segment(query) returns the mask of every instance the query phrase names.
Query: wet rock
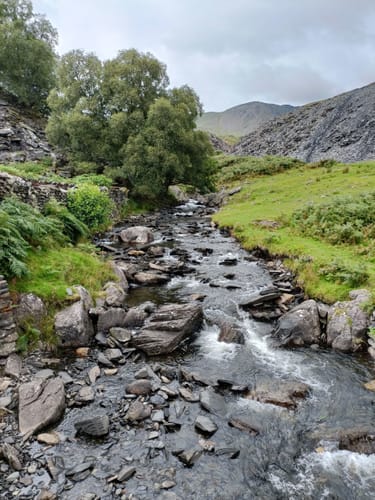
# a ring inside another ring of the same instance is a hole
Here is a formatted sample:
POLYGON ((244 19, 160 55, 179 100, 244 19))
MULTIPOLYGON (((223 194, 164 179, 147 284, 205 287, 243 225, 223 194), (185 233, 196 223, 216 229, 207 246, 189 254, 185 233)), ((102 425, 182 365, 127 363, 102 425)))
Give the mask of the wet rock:
POLYGON ((22 461, 22 456, 20 452, 13 446, 9 444, 5 443, 0 446, 0 458, 3 458, 14 470, 18 471, 22 470, 23 466, 22 461))
POLYGON ((224 397, 219 394, 215 392, 213 388, 210 387, 201 392, 200 397, 200 403, 202 407, 210 413, 225 416, 227 412, 227 406, 224 397))
POLYGON ((179 390, 180 395, 187 401, 190 402, 198 402, 200 398, 199 395, 200 394, 195 394, 188 388, 184 387, 180 387, 179 390))
POLYGON ((89 380, 91 384, 94 384, 98 377, 99 379, 100 375, 100 370, 99 366, 95 365, 89 370, 88 375, 89 380))
POLYGON ((86 460, 70 468, 65 471, 66 476, 67 476, 74 481, 82 481, 88 477, 91 473, 91 470, 94 468, 95 464, 95 459, 86 459, 86 460))
POLYGON ((123 288, 120 284, 112 282, 108 282, 104 287, 105 297, 105 305, 109 307, 123 307, 125 302, 126 296, 123 288))
POLYGON ((168 275, 162 273, 156 272, 139 272, 134 275, 134 278, 135 282, 141 285, 147 286, 148 285, 154 285, 166 283, 170 279, 168 275))
POLYGON ((218 339, 219 341, 229 343, 244 344, 244 333, 242 328, 235 324, 223 323, 220 327, 220 331, 218 339))
POLYGON ((220 265, 230 266, 235 265, 238 263, 238 256, 231 253, 229 253, 224 256, 223 256, 219 262, 220 265))
POLYGON ((82 420, 78 420, 74 422, 74 426, 77 432, 85 434, 92 437, 99 437, 107 435, 109 432, 109 425, 110 423, 108 415, 101 414, 99 415, 95 415, 91 417, 82 420))
POLYGON ((203 450, 201 448, 197 447, 193 447, 193 448, 186 450, 181 453, 180 452, 177 456, 179 460, 189 467, 193 466, 194 464, 199 458, 202 454, 203 450))
POLYGON ((242 431, 246 432, 252 435, 254 435, 258 434, 259 430, 256 424, 255 425, 252 421, 251 417, 245 416, 232 416, 228 422, 230 426, 242 431))
POLYGON ((126 481, 132 477, 135 473, 136 472, 136 468, 131 466, 126 466, 122 468, 118 474, 117 472, 117 481, 121 482, 126 481))
POLYGON ((274 335, 277 339, 279 345, 284 347, 287 346, 301 346, 315 344, 319 344, 321 339, 321 332, 319 312, 317 303, 313 300, 308 300, 298 305, 285 314, 279 319, 274 335))
POLYGON ((134 346, 150 355, 157 355, 171 352, 176 349, 180 342, 191 335, 200 327, 202 320, 202 305, 195 303, 190 304, 170 304, 161 306, 156 312, 152 314, 145 324, 145 328, 138 334, 133 337, 132 342, 134 346))
POLYGON ((225 446, 220 446, 215 448, 215 453, 217 456, 221 456, 225 455, 232 459, 233 459, 237 458, 240 454, 240 450, 238 447, 229 445, 223 445, 225 446))
POLYGON ((75 399, 76 403, 83 404, 88 404, 95 400, 95 395, 94 391, 91 386, 83 386, 79 391, 75 399))
POLYGON ((97 322, 97 328, 98 332, 108 332, 111 328, 116 327, 122 327, 126 316, 126 311, 122 308, 117 307, 115 308, 112 307, 106 310, 102 309, 103 310, 98 311, 97 322))
POLYGON ((58 434, 54 432, 50 432, 52 433, 42 433, 37 435, 37 439, 39 443, 50 445, 55 445, 59 443, 60 442, 60 438, 58 434))
POLYGON ((367 425, 361 426, 359 425, 354 427, 335 430, 330 430, 320 429, 316 430, 310 434, 310 437, 324 442, 331 441, 337 444, 339 449, 370 455, 375 453, 375 427, 367 425))
POLYGON ((131 403, 126 415, 126 420, 133 422, 140 421, 150 417, 152 409, 152 407, 139 401, 135 401, 131 403))
POLYGON ((56 314, 55 319, 55 332, 61 346, 66 347, 72 347, 87 346, 93 337, 94 333, 93 325, 88 313, 93 304, 89 294, 82 286, 78 286, 74 289, 79 293, 80 300, 56 314))
POLYGON ((351 291, 349 295, 352 300, 345 302, 337 302, 331 308, 328 315, 327 332, 327 344, 333 348, 343 352, 355 352, 359 350, 363 350, 367 344, 367 334, 370 323, 370 315, 363 309, 363 305, 369 302, 371 296, 367 290, 351 291))
POLYGON ((108 348, 110 349, 106 349, 104 353, 105 357, 111 362, 117 362, 123 359, 123 355, 121 350, 117 348, 108 348))
POLYGON ((154 236, 151 230, 144 226, 133 226, 121 231, 119 235, 122 242, 129 244, 146 244, 151 242, 154 240, 154 236))
POLYGON ((105 366, 109 368, 113 368, 113 363, 101 352, 99 352, 97 359, 98 363, 101 365, 105 366))
POLYGON ((271 381, 257 384, 256 388, 249 392, 248 397, 257 401, 271 404, 287 408, 296 408, 299 399, 305 398, 308 394, 310 389, 309 386, 301 382, 271 381))
POLYGON ((151 420, 154 422, 162 423, 164 421, 165 417, 164 412, 161 410, 157 410, 152 413, 151 420))
POLYGON ((143 326, 144 322, 151 312, 155 310, 156 306, 151 302, 147 302, 137 307, 130 308, 127 313, 124 321, 123 326, 130 328, 140 327, 143 326))
POLYGON ((211 435, 215 433, 216 432, 218 428, 216 424, 209 418, 205 416, 201 415, 200 415, 196 418, 195 423, 195 427, 199 430, 205 434, 211 435))
POLYGON ((7 358, 4 370, 4 374, 13 378, 18 379, 20 376, 22 368, 22 361, 20 357, 16 354, 12 354, 7 358))
POLYGON ((161 257, 163 256, 165 252, 165 248, 160 246, 150 246, 148 249, 148 254, 152 256, 153 257, 161 257))
POLYGON ((20 385, 19 390, 19 429, 22 434, 31 434, 59 420, 65 409, 65 394, 63 381, 59 378, 54 378, 46 381, 40 380, 35 380, 20 385))
POLYGON ((269 288, 271 289, 266 289, 255 292, 250 295, 241 301, 240 305, 246 307, 250 307, 250 306, 254 307, 262 305, 265 303, 278 299, 281 295, 280 289, 275 288, 269 288))
POLYGON ((152 386, 150 380, 146 379, 137 379, 137 380, 131 383, 126 386, 126 392, 130 394, 141 395, 149 395, 152 390, 152 386))
POLYGON ((114 327, 109 330, 110 336, 118 342, 122 344, 124 344, 131 341, 132 336, 132 332, 126 328, 114 327))

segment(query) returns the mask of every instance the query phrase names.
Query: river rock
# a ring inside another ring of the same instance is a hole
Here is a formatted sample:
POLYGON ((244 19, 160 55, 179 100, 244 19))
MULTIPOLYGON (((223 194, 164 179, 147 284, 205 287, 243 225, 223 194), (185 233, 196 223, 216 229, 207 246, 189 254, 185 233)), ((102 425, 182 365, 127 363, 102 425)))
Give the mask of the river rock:
POLYGON ((149 405, 145 404, 140 401, 135 401, 131 403, 126 415, 126 420, 133 422, 140 421, 150 417, 152 411, 152 407, 149 405))
POLYGON ((169 280, 169 276, 165 274, 157 272, 153 272, 149 271, 150 272, 139 272, 134 275, 134 279, 136 283, 146 286, 147 285, 154 285, 166 283, 169 280))
POLYGON ((119 235, 122 242, 129 244, 146 244, 151 242, 154 240, 154 236, 152 232, 149 228, 142 226, 133 226, 135 227, 130 227, 121 231, 119 235))
POLYGON ((107 435, 109 432, 109 425, 110 423, 108 415, 101 414, 99 415, 95 415, 85 419, 75 421, 74 425, 77 432, 85 434, 92 437, 99 437, 107 435))
POLYGON ((215 414, 225 416, 227 412, 227 406, 224 397, 219 394, 215 392, 213 388, 210 387, 201 392, 200 397, 200 403, 202 407, 209 412, 215 414))
POLYGON ((181 453, 177 455, 179 460, 189 467, 191 467, 199 458, 202 454, 203 450, 199 447, 198 448, 197 446, 190 449, 186 450, 181 453))
POLYGON ((83 386, 79 391, 75 399, 76 403, 81 404, 88 404, 95 400, 95 393, 91 386, 83 386))
POLYGON ((120 284, 112 282, 108 282, 104 287, 105 297, 105 305, 109 307, 123 307, 125 302, 126 296, 123 288, 120 284))
POLYGON ((208 417, 201 415, 200 415, 196 418, 195 423, 195 427, 199 430, 206 434, 210 435, 214 434, 217 430, 218 428, 216 424, 208 417))
POLYGON ((80 296, 80 300, 56 314, 55 319, 55 331, 60 345, 64 347, 76 347, 85 346, 89 344, 94 334, 93 325, 88 313, 90 308, 93 306, 92 300, 88 292, 81 286, 74 287, 80 296))
POLYGON ((299 399, 305 398, 308 394, 310 389, 309 386, 301 382, 285 381, 277 381, 273 380, 273 381, 259 383, 248 395, 247 397, 263 403, 267 403, 287 408, 295 408, 299 399))
POLYGON ((22 361, 20 357, 16 354, 12 353, 7 359, 4 370, 4 374, 10 377, 17 379, 20 377, 22 366, 22 361))
POLYGON ((169 353, 176 349, 180 342, 191 335, 199 329, 202 321, 202 308, 201 304, 194 303, 190 304, 169 304, 163 305, 149 317, 145 324, 144 330, 132 337, 132 344, 149 355, 157 355, 169 353))
POLYGON ((115 307, 110 308, 104 311, 104 309, 96 310, 97 314, 97 328, 98 332, 108 332, 111 328, 116 327, 122 327, 126 316, 126 312, 123 308, 115 307))
POLYGON ((109 332, 110 336, 118 342, 122 344, 124 344, 130 341, 132 337, 132 333, 131 330, 124 328, 118 327, 114 327, 109 330, 109 332))
POLYGON ((278 321, 274 335, 277 339, 279 345, 285 347, 310 345, 320 343, 321 335, 319 312, 317 303, 313 300, 308 300, 296 306, 281 317, 278 321))
POLYGON ((256 307, 268 302, 278 299, 282 293, 279 289, 275 288, 269 288, 258 291, 252 293, 241 301, 240 305, 244 307, 256 307))
POLYGON ((354 352, 364 349, 367 344, 367 334, 370 323, 370 315, 363 309, 363 305, 369 302, 371 298, 370 293, 366 290, 351 291, 349 295, 352 300, 344 302, 338 302, 333 305, 328 313, 327 334, 327 344, 333 348, 345 352, 354 352))
POLYGON ((241 415, 243 416, 235 416, 231 417, 228 423, 230 426, 235 428, 241 431, 249 433, 251 435, 255 435, 259 433, 259 430, 257 425, 252 420, 251 416, 247 416, 241 415))
POLYGON ((5 443, 0 446, 0 457, 4 459, 14 470, 18 471, 22 470, 23 467, 22 462, 22 456, 20 452, 13 446, 7 443, 5 443))
POLYGON ((126 386, 126 392, 130 394, 139 395, 149 395, 152 390, 152 385, 149 379, 138 379, 133 382, 127 385, 126 386))
POLYGON ((126 481, 132 477, 135 473, 136 472, 136 468, 131 466, 124 466, 117 474, 117 481, 121 482, 126 481))
POLYGON ((120 266, 116 264, 116 262, 111 261, 110 263, 113 270, 119 281, 118 283, 121 288, 125 291, 127 291, 129 287, 128 281, 125 272, 120 266))
POLYGON ((20 385, 19 390, 19 431, 23 434, 31 434, 57 421, 63 415, 65 408, 65 393, 63 381, 57 377, 46 381, 38 379, 20 385))
POLYGON ((141 327, 146 319, 156 308, 155 304, 151 302, 147 302, 136 307, 133 307, 128 310, 124 321, 123 326, 129 328, 141 327))

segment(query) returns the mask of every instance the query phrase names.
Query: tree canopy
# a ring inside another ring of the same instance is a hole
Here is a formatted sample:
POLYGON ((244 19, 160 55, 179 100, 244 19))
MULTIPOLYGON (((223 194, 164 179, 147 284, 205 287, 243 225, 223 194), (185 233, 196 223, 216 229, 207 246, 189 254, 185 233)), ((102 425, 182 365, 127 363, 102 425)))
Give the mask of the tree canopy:
POLYGON ((212 151, 206 134, 195 130, 195 120, 203 110, 197 94, 188 86, 170 89, 165 65, 157 60, 153 55, 130 49, 119 52, 116 58, 102 62, 93 54, 78 50, 69 52, 62 57, 57 72, 57 86, 49 95, 48 101, 51 111, 47 131, 48 139, 75 160, 93 162, 102 167, 116 167, 116 179, 121 179, 135 193, 150 197, 159 197, 166 193, 169 184, 176 182, 187 182, 203 189, 210 188, 209 177, 212 165, 210 158, 212 151))
POLYGON ((46 99, 50 90, 54 86, 55 48, 57 41, 57 32, 45 17, 34 13, 31 1, 27 0, 0 0, 0 88, 14 96, 19 103, 41 110, 45 110, 46 99))

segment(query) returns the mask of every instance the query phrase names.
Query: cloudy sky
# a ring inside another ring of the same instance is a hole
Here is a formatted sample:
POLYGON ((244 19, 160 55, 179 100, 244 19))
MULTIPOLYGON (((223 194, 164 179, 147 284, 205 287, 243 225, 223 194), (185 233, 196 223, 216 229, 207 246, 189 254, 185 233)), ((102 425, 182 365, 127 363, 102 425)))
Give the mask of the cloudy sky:
POLYGON ((95 52, 102 60, 114 57, 120 49, 135 48, 143 52, 150 52, 166 64, 172 85, 177 86, 187 83, 197 91, 207 111, 220 111, 235 105, 255 100, 282 104, 287 103, 297 105, 328 97, 375 81, 375 0, 33 0, 34 11, 45 14, 59 32, 59 50, 61 54, 76 48, 95 52))

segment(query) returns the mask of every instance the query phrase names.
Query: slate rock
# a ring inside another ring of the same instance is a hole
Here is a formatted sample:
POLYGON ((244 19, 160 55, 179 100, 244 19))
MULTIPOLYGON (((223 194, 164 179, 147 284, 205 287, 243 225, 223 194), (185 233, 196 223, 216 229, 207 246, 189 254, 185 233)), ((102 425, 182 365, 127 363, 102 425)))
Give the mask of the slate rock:
POLYGON ((182 340, 188 337, 198 330, 202 321, 202 308, 201 304, 194 303, 190 304, 169 304, 163 305, 149 317, 143 330, 132 338, 132 345, 145 352, 149 355, 157 355, 169 353, 176 349, 182 340))
POLYGON ((123 307, 125 303, 126 295, 121 285, 117 283, 113 282, 109 282, 105 284, 103 289, 105 293, 105 305, 109 307, 123 307))
POLYGON ((134 422, 140 421, 150 417, 152 409, 152 407, 139 401, 135 401, 131 403, 126 415, 126 420, 128 420, 134 422))
POLYGON ((195 423, 195 427, 202 432, 206 434, 210 435, 214 434, 217 430, 218 428, 216 424, 208 417, 201 415, 200 415, 196 418, 195 423))
POLYGON ((108 332, 111 328, 116 327, 122 327, 126 316, 126 313, 125 309, 117 307, 111 307, 106 310, 102 309, 98 311, 97 320, 97 332, 108 332))
POLYGON ((101 414, 99 415, 95 415, 91 417, 81 420, 77 420, 73 423, 77 431, 77 432, 85 434, 92 437, 99 437, 107 435, 109 432, 109 427, 110 421, 108 415, 101 414))
POLYGON ((138 379, 133 382, 127 385, 126 386, 126 392, 130 394, 139 395, 149 395, 152 390, 152 385, 149 379, 138 379))
POLYGON ((10 377, 17 379, 19 378, 21 373, 22 367, 22 359, 16 354, 12 354, 7 358, 4 370, 4 374, 10 377))
POLYGON ((215 392, 213 388, 210 387, 201 392, 200 397, 200 403, 203 408, 210 413, 225 416, 227 412, 227 406, 224 397, 219 394, 215 392))
POLYGON ((19 388, 19 431, 23 434, 31 434, 59 420, 63 414, 65 409, 65 395, 64 384, 61 378, 57 377, 46 381, 37 379, 27 383, 21 384, 19 388))

